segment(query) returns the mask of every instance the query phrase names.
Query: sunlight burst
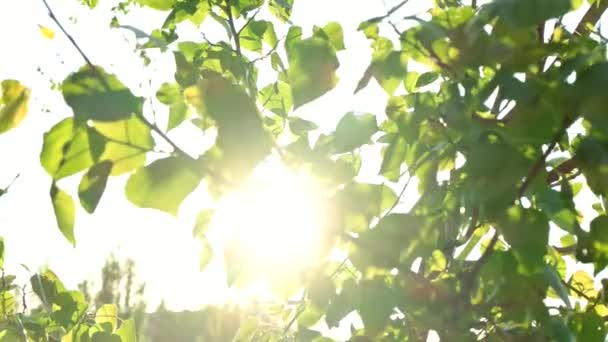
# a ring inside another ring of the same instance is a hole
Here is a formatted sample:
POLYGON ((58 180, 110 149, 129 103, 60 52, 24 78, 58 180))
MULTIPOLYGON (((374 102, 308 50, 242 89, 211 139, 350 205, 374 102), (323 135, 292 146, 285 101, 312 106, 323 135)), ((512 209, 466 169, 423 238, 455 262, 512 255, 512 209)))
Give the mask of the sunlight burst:
POLYGON ((229 268, 231 263, 245 264, 267 274, 301 270, 317 261, 322 242, 322 233, 324 218, 321 197, 321 190, 312 177, 306 174, 292 171, 280 163, 267 162, 257 167, 250 179, 241 189, 225 199, 221 204, 212 225, 224 236, 226 262, 229 268))

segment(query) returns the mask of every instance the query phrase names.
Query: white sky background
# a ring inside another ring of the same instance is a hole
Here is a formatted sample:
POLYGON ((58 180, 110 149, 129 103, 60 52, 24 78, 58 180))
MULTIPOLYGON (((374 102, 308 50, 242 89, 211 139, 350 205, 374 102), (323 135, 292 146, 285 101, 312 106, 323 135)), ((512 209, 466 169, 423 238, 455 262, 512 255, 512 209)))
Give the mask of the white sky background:
MULTIPOLYGON (((185 201, 177 219, 159 211, 137 208, 130 204, 123 194, 126 177, 112 178, 94 215, 87 215, 77 204, 76 231, 77 247, 72 248, 57 229, 48 191, 51 180, 39 163, 43 132, 71 113, 59 92, 49 90, 49 79, 59 82, 85 62, 50 19, 41 0, 0 1, 0 21, 4 50, 0 54, 0 79, 16 78, 33 90, 33 100, 27 117, 19 127, 0 136, 0 188, 9 183, 17 173, 22 175, 8 193, 0 199, 0 236, 5 237, 7 271, 24 276, 30 276, 17 264, 22 263, 34 270, 48 264, 70 288, 85 278, 97 279, 108 254, 114 252, 120 257, 132 257, 137 263, 138 276, 146 283, 147 298, 152 310, 163 297, 169 309, 199 309, 204 303, 220 303, 227 295, 219 263, 214 262, 204 274, 199 273, 199 243, 191 235, 195 214, 209 204, 209 198, 201 191, 185 201), (54 40, 45 39, 38 28, 39 23, 56 31, 54 40)), ((344 28, 347 50, 339 53, 341 66, 339 70, 340 82, 337 88, 320 99, 299 109, 295 114, 321 123, 321 130, 331 131, 340 117, 350 110, 365 111, 382 116, 387 96, 375 82, 355 96, 351 95, 370 58, 369 42, 355 30, 361 21, 384 13, 398 1, 366 0, 296 0, 292 20, 308 33, 313 24, 323 25, 330 20, 339 22, 344 28)), ((112 7, 117 1, 101 0, 98 8, 92 11, 78 4, 77 0, 48 0, 59 19, 93 61, 115 74, 138 95, 152 97, 162 82, 173 81, 174 64, 172 55, 168 53, 153 62, 151 67, 146 68, 136 53, 132 34, 125 30, 109 28, 112 7)), ((141 9, 121 20, 121 24, 134 26, 148 33, 162 24, 167 13, 141 9)), ((169 135, 180 146, 191 153, 199 153, 203 141, 197 128, 185 128, 172 131, 169 135)), ((431 0, 411 0, 399 14, 406 15, 418 13, 429 7, 431 0)), ((377 170, 377 163, 364 164, 363 179, 373 180, 377 170)), ((77 198, 75 191, 79 176, 60 183, 77 198)), ((181 37, 201 41, 198 32, 186 26, 181 37)), ((579 206, 587 219, 595 216, 589 205, 579 206)), ((218 29, 204 25, 208 38, 217 37, 218 29)), ((270 83, 273 76, 260 74, 261 86, 270 83)), ((417 196, 414 183, 406 197, 413 200, 417 196)), ((156 103, 156 109, 161 117, 166 109, 156 103)), ((364 153, 367 158, 375 158, 377 150, 364 153)), ((277 32, 279 38, 284 32, 277 32)))

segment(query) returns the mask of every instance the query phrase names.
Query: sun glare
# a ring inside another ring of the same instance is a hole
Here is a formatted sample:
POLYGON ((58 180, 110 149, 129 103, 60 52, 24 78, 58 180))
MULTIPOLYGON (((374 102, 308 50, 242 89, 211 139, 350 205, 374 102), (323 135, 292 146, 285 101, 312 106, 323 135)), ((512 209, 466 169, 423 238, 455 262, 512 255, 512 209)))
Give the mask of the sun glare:
POLYGON ((300 270, 318 260, 318 253, 320 249, 324 217, 320 189, 311 176, 293 171, 278 162, 266 162, 257 167, 249 181, 239 190, 221 202, 212 225, 213 229, 222 233, 224 243, 226 263, 237 262, 253 265, 263 273, 276 272, 290 272, 300 270))

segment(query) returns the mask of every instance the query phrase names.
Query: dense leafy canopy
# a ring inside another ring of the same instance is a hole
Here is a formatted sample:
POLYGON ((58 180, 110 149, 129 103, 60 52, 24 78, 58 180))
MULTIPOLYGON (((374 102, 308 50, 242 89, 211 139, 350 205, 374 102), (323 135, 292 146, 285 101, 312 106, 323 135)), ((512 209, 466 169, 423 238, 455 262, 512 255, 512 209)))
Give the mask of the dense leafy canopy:
MULTIPOLYGON (((272 278, 293 293, 304 288, 302 301, 285 303, 271 325, 255 317, 247 319, 237 331, 238 340, 268 340, 327 341, 319 321, 331 328, 340 325, 351 312, 356 312, 364 325, 350 328, 354 341, 419 341, 433 329, 445 341, 604 341, 607 333, 608 300, 597 276, 608 264, 608 220, 605 197, 608 193, 608 64, 605 39, 596 28, 608 1, 528 0, 459 1, 435 0, 430 10, 420 15, 397 18, 406 1, 360 24, 358 32, 370 41, 370 62, 353 88, 356 94, 377 83, 388 95, 384 113, 345 112, 332 132, 318 133, 319 124, 296 116, 297 110, 331 92, 339 82, 337 71, 349 52, 340 22, 319 23, 309 33, 289 21, 294 0, 140 0, 123 2, 118 9, 146 7, 166 13, 166 20, 139 49, 159 49, 175 58, 175 75, 157 88, 155 101, 168 107, 167 127, 160 127, 144 108, 144 100, 73 43, 86 62, 64 80, 59 91, 74 113, 45 132, 39 161, 50 176, 50 195, 60 231, 71 244, 75 244, 75 200, 57 184, 62 178, 83 174, 77 190, 82 208, 93 214, 112 176, 128 174, 125 195, 135 206, 158 209, 177 216, 181 203, 202 183, 217 200, 238 188, 261 161, 273 155, 292 168, 312 172, 325 186, 327 207, 332 217, 325 223, 323 257, 303 273, 291 272, 272 278), (213 145, 193 156, 172 141, 169 131, 189 124, 214 137, 213 145), (179 25, 187 21, 197 26, 210 19, 220 24, 226 33, 224 41, 184 41, 179 36, 179 25), (357 178, 362 163, 372 163, 366 144, 381 150, 377 167, 380 183, 366 183, 357 178), (410 207, 401 203, 409 185, 416 184, 419 195, 410 207), (348 253, 343 263, 326 258, 334 248, 348 253), (261 69, 275 77, 271 84, 258 84, 261 69), (579 23, 566 24, 569 13, 584 11, 579 23), (594 207, 597 217, 582 216, 581 207, 594 207), (596 278, 584 270, 571 271, 575 263, 586 264, 596 278), (156 150, 161 143, 171 147, 169 152, 156 150), (581 187, 592 191, 582 198, 581 187)), ((13 341, 26 334, 30 340, 95 341, 135 341, 132 321, 117 322, 116 306, 100 306, 93 320, 82 319, 89 308, 80 293, 67 290, 50 270, 32 277, 32 287, 45 308, 31 315, 18 314, 9 276, 3 276, 0 341, 13 341)), ((0 134, 17 126, 26 115, 30 90, 15 80, 3 80, 0 104, 0 134)), ((225 256, 230 284, 241 284, 261 269, 230 253, 240 246, 228 246, 225 256)), ((200 261, 202 269, 210 262, 213 249, 205 234, 214 210, 202 207, 193 232, 204 246, 200 261)), ((93 9, 98 1, 80 1, 93 9)))

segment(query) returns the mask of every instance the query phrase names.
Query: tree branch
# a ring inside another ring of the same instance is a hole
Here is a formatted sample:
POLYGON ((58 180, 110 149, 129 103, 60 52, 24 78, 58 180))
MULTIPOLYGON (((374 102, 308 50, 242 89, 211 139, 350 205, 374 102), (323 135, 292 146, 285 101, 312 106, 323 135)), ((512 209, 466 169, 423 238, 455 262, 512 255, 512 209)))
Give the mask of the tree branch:
POLYGON ((527 176, 522 184, 519 188, 516 195, 516 199, 521 198, 533 180, 540 171, 545 164, 546 159, 557 144, 561 137, 565 132, 572 122, 572 120, 566 117, 563 122, 562 126, 559 130, 554 136, 548 147, 542 155, 534 164, 530 170, 527 176))
POLYGON ((604 12, 608 9, 608 0, 598 0, 590 7, 581 20, 575 29, 575 33, 582 35, 587 35, 590 31, 587 27, 588 24, 592 24, 594 26, 601 17, 604 12))
POLYGON ((235 25, 234 20, 231 9, 231 0, 225 0, 226 6, 225 10, 227 14, 229 26, 235 43, 235 47, 236 51, 239 56, 242 56, 240 41, 239 35, 240 31, 237 31, 235 25))

